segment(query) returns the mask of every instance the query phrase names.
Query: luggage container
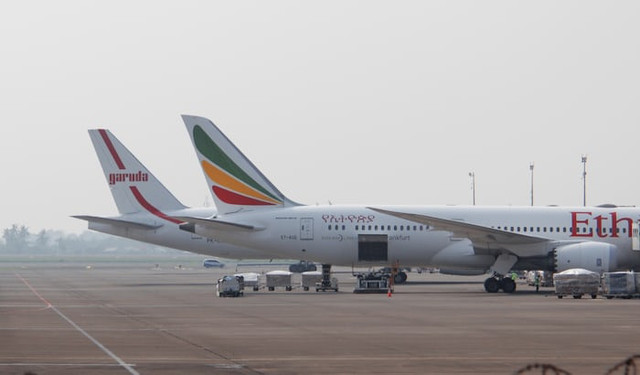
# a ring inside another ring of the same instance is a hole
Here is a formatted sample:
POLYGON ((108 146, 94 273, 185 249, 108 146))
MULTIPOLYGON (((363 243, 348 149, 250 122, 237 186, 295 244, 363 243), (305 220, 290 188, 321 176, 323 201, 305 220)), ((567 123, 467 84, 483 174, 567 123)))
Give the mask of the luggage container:
POLYGON ((555 286, 555 293, 560 300, 564 295, 569 295, 576 299, 582 298, 583 295, 590 295, 594 299, 597 297, 600 286, 600 274, 584 269, 575 268, 577 269, 570 269, 553 275, 553 282, 555 286))
POLYGON ((245 288, 252 288, 253 291, 258 291, 259 289, 260 274, 258 273, 252 272, 249 272, 245 273, 241 273, 233 275, 235 276, 242 276, 244 280, 243 290, 245 288))
POLYGON ((630 298, 638 296, 638 291, 636 287, 636 276, 634 272, 608 272, 603 274, 602 284, 604 296, 608 299, 616 297, 621 298, 630 298))
POLYGON ((219 297, 238 297, 243 295, 243 290, 242 286, 243 280, 242 276, 225 276, 217 280, 216 289, 216 295, 219 297))
POLYGON ((266 274, 266 286, 269 291, 274 291, 276 287, 284 287, 286 291, 292 291, 292 272, 280 270, 275 271, 271 271, 266 274))
POLYGON ((319 284, 322 280, 322 272, 320 271, 307 271, 300 274, 302 275, 302 279, 301 284, 304 291, 308 291, 311 287, 315 287, 318 282, 319 284))

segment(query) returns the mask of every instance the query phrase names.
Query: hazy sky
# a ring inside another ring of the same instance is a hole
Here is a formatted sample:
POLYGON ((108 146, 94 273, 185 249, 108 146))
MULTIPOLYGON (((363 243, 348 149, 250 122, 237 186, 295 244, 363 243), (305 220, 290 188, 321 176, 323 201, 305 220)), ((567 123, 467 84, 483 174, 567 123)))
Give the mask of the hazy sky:
POLYGON ((100 127, 109 128, 185 204, 198 207, 211 200, 180 114, 202 115, 216 123, 288 198, 307 204, 468 204, 472 200, 470 170, 476 173, 478 205, 529 205, 530 162, 535 162, 535 204, 582 205, 581 154, 588 154, 588 204, 640 205, 640 2, 634 1, 292 1, 148 1, 80 1, 7 2, 0 6, 0 150, 2 173, 0 188, 0 229, 19 222, 34 231, 42 229, 84 230, 87 223, 68 217, 75 214, 117 214, 86 129, 100 127))

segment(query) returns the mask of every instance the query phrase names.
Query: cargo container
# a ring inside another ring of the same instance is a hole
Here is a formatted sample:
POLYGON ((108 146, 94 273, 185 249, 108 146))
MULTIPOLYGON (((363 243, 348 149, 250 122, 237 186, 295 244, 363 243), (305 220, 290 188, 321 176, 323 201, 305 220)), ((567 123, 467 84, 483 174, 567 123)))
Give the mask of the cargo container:
POLYGON ((311 288, 316 286, 316 284, 321 282, 322 280, 322 272, 320 271, 307 271, 301 273, 302 279, 301 284, 304 291, 308 291, 311 288))
POLYGON ((292 291, 292 272, 280 270, 272 271, 266 274, 266 286, 269 291, 274 291, 276 287, 284 287, 288 291, 292 291))
POLYGON ((603 294, 606 298, 610 299, 615 297, 622 298, 627 298, 638 297, 638 290, 636 286, 636 274, 631 271, 627 272, 608 272, 603 274, 602 282, 603 294))
POLYGON ((260 274, 258 273, 252 272, 248 272, 246 273, 241 273, 233 275, 235 276, 242 276, 244 281, 243 289, 248 288, 252 288, 253 291, 257 291, 259 290, 260 274))
POLYGON ((559 299, 564 297, 562 296, 569 295, 577 299, 582 298, 583 295, 589 295, 594 299, 597 297, 600 286, 600 274, 584 269, 575 268, 577 269, 570 269, 553 275, 553 282, 555 286, 555 293, 559 299))

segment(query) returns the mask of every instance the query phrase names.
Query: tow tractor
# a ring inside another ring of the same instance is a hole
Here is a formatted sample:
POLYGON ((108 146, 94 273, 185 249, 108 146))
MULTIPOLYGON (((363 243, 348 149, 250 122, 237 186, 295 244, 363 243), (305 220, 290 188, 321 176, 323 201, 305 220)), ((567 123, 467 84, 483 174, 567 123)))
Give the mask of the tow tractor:
POLYGON ((356 286, 353 292, 357 294, 366 293, 393 293, 393 288, 391 280, 391 275, 387 273, 379 272, 371 272, 367 273, 356 274, 357 280, 356 286))

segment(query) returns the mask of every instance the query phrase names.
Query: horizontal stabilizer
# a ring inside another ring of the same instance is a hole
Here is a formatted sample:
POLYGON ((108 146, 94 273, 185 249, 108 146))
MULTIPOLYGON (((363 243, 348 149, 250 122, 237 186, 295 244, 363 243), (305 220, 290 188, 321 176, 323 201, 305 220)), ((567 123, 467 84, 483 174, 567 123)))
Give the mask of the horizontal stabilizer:
POLYGON ((193 224, 198 225, 211 230, 230 231, 228 230, 256 231, 264 229, 263 227, 259 227, 252 225, 234 222, 223 221, 211 218, 183 217, 173 217, 176 219, 182 221, 186 224, 181 224, 181 229, 191 231, 187 228, 189 224, 193 224))
POLYGON ((84 215, 77 215, 72 217, 83 220, 93 223, 105 224, 125 228, 130 228, 144 230, 151 230, 156 229, 161 227, 163 225, 154 224, 154 225, 143 223, 119 219, 84 215))
POLYGON ((490 243, 506 245, 521 245, 534 244, 548 241, 548 239, 520 234, 469 223, 453 220, 439 218, 426 215, 386 210, 377 208, 369 207, 369 209, 380 213, 389 215, 429 226, 437 230, 447 231, 452 233, 456 236, 470 239, 474 244, 483 243, 490 243))

